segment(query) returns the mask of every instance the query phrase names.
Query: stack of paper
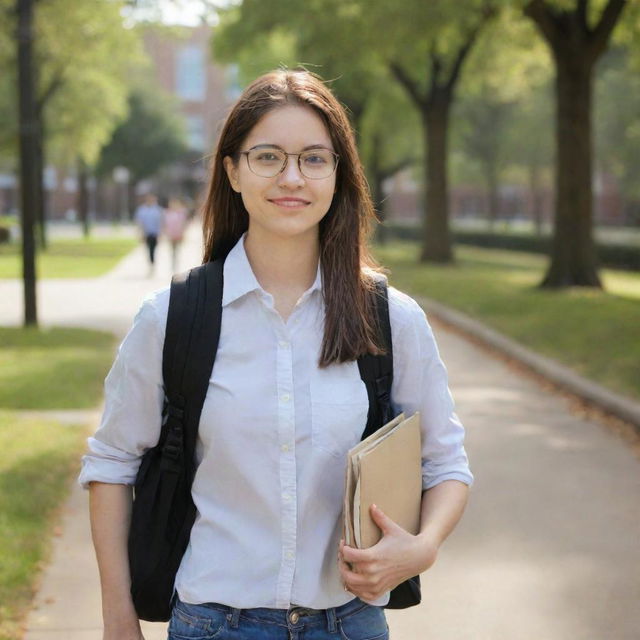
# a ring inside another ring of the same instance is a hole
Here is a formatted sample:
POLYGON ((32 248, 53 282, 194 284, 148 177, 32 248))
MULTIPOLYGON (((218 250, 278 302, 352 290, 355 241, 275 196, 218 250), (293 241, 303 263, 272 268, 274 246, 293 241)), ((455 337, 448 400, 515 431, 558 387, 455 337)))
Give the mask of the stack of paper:
POLYGON ((419 412, 406 419, 402 413, 348 452, 344 506, 345 544, 359 548, 367 548, 377 543, 383 535, 370 516, 370 505, 375 504, 388 516, 407 531, 415 535, 419 532, 422 488, 421 459, 421 438, 419 412))

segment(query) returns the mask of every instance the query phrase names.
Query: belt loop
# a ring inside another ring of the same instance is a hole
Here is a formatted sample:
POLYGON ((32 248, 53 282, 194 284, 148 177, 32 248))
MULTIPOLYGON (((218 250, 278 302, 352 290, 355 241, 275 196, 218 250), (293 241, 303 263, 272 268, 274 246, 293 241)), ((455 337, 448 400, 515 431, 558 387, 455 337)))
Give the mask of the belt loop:
POLYGON ((230 608, 231 612, 230 625, 230 627, 234 629, 238 627, 240 614, 241 614, 241 609, 234 608, 230 608))
POLYGON ((328 627, 328 631, 331 633, 336 633, 337 629, 336 616, 336 608, 327 608, 326 612, 328 627))

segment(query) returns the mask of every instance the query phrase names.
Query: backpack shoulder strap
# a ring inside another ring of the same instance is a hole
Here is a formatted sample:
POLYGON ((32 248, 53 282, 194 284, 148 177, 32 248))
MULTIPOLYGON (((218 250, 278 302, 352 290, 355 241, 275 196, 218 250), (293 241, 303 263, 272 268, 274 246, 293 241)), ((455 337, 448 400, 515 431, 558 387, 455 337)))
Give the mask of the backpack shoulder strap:
POLYGON ((164 446, 166 454, 174 452, 178 457, 183 449, 187 456, 187 460, 192 460, 200 417, 217 351, 221 325, 223 281, 223 260, 217 260, 192 269, 187 273, 176 275, 172 280, 163 353, 163 378, 165 394, 165 421, 167 436, 164 446))
POLYGON ((361 438, 366 438, 387 422, 392 419, 391 394, 391 388, 393 380, 393 353, 388 301, 388 289, 386 279, 382 278, 377 280, 374 295, 377 323, 387 352, 383 355, 366 354, 358 358, 358 364, 361 377, 366 386, 369 400, 369 408, 366 427, 361 438))

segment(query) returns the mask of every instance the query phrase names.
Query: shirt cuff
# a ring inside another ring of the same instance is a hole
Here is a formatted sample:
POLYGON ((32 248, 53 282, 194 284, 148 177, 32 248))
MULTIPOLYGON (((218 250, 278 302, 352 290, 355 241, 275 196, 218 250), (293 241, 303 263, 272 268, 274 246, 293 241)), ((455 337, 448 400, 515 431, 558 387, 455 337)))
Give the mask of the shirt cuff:
POLYGON ((94 481, 112 484, 119 484, 134 485, 142 457, 124 451, 94 438, 88 438, 89 452, 82 459, 82 467, 77 482, 85 489, 89 488, 89 483, 94 481))

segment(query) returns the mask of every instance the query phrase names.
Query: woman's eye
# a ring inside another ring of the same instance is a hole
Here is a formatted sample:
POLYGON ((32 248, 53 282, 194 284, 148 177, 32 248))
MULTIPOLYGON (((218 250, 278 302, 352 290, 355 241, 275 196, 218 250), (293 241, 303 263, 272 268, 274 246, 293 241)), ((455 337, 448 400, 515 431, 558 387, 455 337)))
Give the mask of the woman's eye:
POLYGON ((263 152, 257 155, 257 160, 261 162, 274 162, 279 160, 279 159, 278 155, 272 152, 263 152))
POLYGON ((309 164, 315 165, 324 164, 328 161, 326 157, 322 155, 315 154, 304 157, 304 163, 309 164))

